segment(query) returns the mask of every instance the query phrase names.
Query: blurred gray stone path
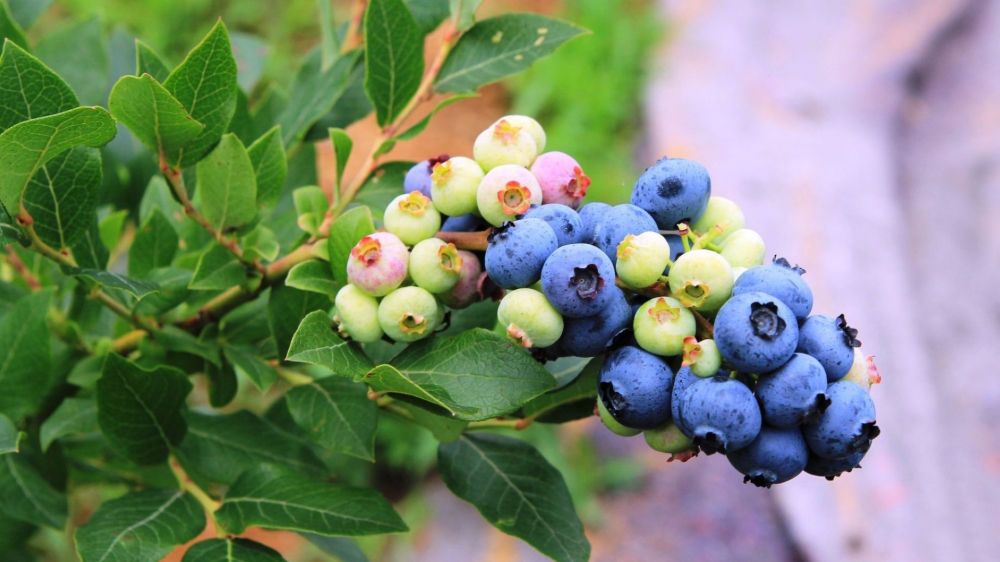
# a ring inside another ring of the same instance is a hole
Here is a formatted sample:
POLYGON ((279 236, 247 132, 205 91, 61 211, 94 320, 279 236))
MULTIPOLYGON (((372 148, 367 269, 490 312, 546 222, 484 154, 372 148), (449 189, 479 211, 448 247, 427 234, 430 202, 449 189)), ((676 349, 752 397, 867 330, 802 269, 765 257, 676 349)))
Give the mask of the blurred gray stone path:
POLYGON ((1000 160, 1000 2, 949 0, 728 0, 700 1, 660 0, 672 27, 647 95, 648 163, 662 154, 701 160, 712 173, 714 193, 737 200, 769 249, 803 265, 816 295, 815 311, 834 315, 842 312, 859 331, 866 353, 875 354, 884 382, 873 391, 882 432, 860 470, 832 483, 804 477, 773 489, 793 535, 808 559, 819 561, 983 561, 1000 559, 1000 374, 995 352, 1000 345, 1000 160))

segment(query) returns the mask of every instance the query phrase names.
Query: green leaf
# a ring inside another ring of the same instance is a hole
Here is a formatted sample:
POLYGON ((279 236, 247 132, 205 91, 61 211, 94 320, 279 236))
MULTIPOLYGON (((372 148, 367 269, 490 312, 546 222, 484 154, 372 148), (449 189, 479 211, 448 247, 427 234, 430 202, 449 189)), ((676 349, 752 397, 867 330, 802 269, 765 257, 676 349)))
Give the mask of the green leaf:
POLYGON ((273 288, 268 302, 267 315, 269 325, 276 344, 279 358, 284 358, 288 356, 290 346, 301 322, 311 313, 321 312, 324 314, 332 308, 332 301, 326 296, 311 292, 301 290, 285 285, 280 285, 273 288))
POLYGON ((0 412, 13 420, 19 420, 35 411, 45 394, 52 368, 52 354, 49 329, 46 321, 52 296, 52 290, 46 290, 21 298, 11 310, 0 319, 0 375, 0 412))
POLYGON ((35 22, 48 8, 52 4, 53 0, 8 0, 10 11, 16 21, 24 28, 30 28, 35 22))
POLYGON ((107 247, 115 247, 120 240, 126 221, 129 216, 129 209, 123 209, 111 213, 101 219, 98 223, 101 242, 107 247))
POLYGON ((287 174, 287 161, 279 127, 274 127, 252 144, 247 151, 255 173, 257 190, 256 205, 262 208, 272 208, 276 205, 282 190, 287 174))
POLYGON ((226 132, 235 134, 245 145, 251 144, 256 138, 253 134, 254 123, 249 110, 247 94, 241 89, 237 89, 237 102, 233 117, 227 127, 226 132))
MULTIPOLYGON (((0 414, 0 455, 5 455, 11 453, 18 453, 20 441, 26 435, 19 431, 10 419, 4 415, 0 414)), ((43 425, 43 436, 44 434, 44 423, 43 425)))
POLYGON ((202 214, 219 232, 242 226, 250 222, 256 215, 257 190, 254 166, 242 142, 232 133, 223 136, 216 148, 196 166, 202 214))
POLYGON ((425 35, 433 31, 437 28, 439 24, 447 18, 449 14, 449 0, 404 0, 405 3, 419 26, 421 33, 425 35))
POLYGON ((443 65, 435 84, 435 91, 442 92, 470 93, 476 91, 479 87, 524 70, 537 60, 553 53, 561 44, 588 31, 569 23, 539 15, 525 14, 509 14, 481 21, 462 36, 443 65))
POLYGON ((322 189, 316 186, 307 186, 294 189, 293 196, 294 205, 298 216, 297 223, 301 229, 317 237, 320 226, 330 205, 328 199, 322 189))
POLYGON ((154 268, 169 267, 178 249, 179 239, 177 233, 169 219, 156 206, 135 233, 135 237, 128 256, 128 273, 132 276, 144 277, 154 268))
POLYGON ((329 128, 329 134, 334 152, 336 166, 334 176, 335 193, 340 193, 342 177, 344 172, 353 147, 353 141, 344 129, 337 128, 329 128))
POLYGON ((264 135, 272 128, 277 125, 279 117, 288 107, 288 94, 275 84, 271 83, 251 109, 251 137, 256 139, 264 135))
POLYGON ((450 338, 433 338, 410 345, 392 361, 394 373, 381 366, 365 376, 364 380, 376 391, 398 392, 424 398, 413 391, 413 387, 419 388, 423 394, 433 396, 433 402, 456 414, 457 418, 469 421, 484 420, 512 413, 533 398, 555 387, 555 380, 545 368, 523 351, 515 348, 504 338, 487 330, 475 329, 450 338))
POLYGON ((200 258, 196 266, 194 275, 189 285, 190 290, 223 290, 243 284, 247 279, 246 269, 236 256, 223 246, 218 244, 213 244, 200 258))
POLYGON ((5 246, 9 244, 20 244, 26 247, 30 245, 30 241, 25 237, 20 228, 9 214, 5 208, 0 205, 0 246, 5 246))
POLYGON ((9 210, 20 208, 21 197, 32 176, 47 162, 62 152, 77 146, 100 147, 113 139, 117 131, 114 120, 106 110, 98 107, 82 107, 53 115, 34 119, 20 123, 9 128, 0 135, 0 167, 4 172, 0 177, 0 203, 9 210))
POLYGON ((345 537, 329 537, 308 533, 299 533, 305 538, 314 545, 324 552, 334 557, 334 559, 340 562, 369 562, 368 558, 358 545, 356 541, 345 537))
POLYGON ((362 206, 353 209, 341 215, 333 224, 329 232, 328 247, 332 275, 339 285, 346 285, 347 281, 346 267, 351 250, 362 238, 375 232, 375 227, 369 207, 362 206))
POLYGON ((262 544, 247 539, 237 538, 226 539, 216 538, 206 540, 195 544, 186 552, 181 562, 281 562, 285 560, 280 553, 262 544))
POLYGON ((236 481, 239 475, 245 471, 266 463, 284 465, 304 474, 320 477, 324 474, 323 464, 309 449, 305 443, 290 439, 282 432, 266 421, 245 410, 225 415, 212 415, 189 411, 185 415, 188 425, 188 432, 180 446, 186 465, 213 482, 229 485, 236 481))
POLYGON ((324 70, 330 67, 337 58, 340 47, 334 24, 335 25, 332 7, 331 3, 324 0, 317 0, 319 11, 319 19, 321 34, 320 46, 322 55, 322 64, 321 68, 324 70))
POLYGON ((38 59, 27 52, 13 42, 4 42, 3 52, 0 56, 0 132, 4 131, 12 126, 24 121, 70 110, 79 106, 76 95, 65 81, 38 59))
POLYGON ((135 279, 119 274, 97 269, 64 267, 63 271, 68 275, 81 277, 85 277, 101 285, 106 288, 127 292, 140 299, 148 294, 159 291, 159 286, 157 283, 135 279))
MULTIPOLYGON (((25 543, 34 535, 37 528, 29 523, 5 516, 0 509, 0 552, 11 553, 15 555, 19 552, 25 553, 26 546, 25 543)), ((32 554, 23 554, 21 558, 14 558, 12 562, 32 562, 35 558, 32 554)))
POLYGON ((197 356, 209 362, 218 367, 222 366, 219 347, 213 342, 202 340, 176 326, 169 325, 164 327, 153 334, 154 339, 166 349, 170 351, 197 356))
POLYGON ((179 444, 184 437, 186 425, 180 412, 193 385, 182 372, 170 367, 160 366, 152 370, 144 370, 131 361, 112 353, 107 355, 97 387, 98 421, 102 432, 112 450, 129 460, 142 465, 158 464, 166 461, 171 446, 179 444))
POLYGON ((22 455, 9 454, 0 457, 0 511, 10 517, 37 525, 63 529, 67 515, 67 505, 66 496, 52 487, 22 455))
POLYGON ((60 251, 72 247, 90 228, 94 219, 102 180, 102 170, 100 153, 97 149, 86 147, 75 147, 55 157, 39 169, 29 182, 23 194, 22 204, 34 221, 34 228, 40 239, 49 246, 60 251))
POLYGON ((522 411, 525 417, 535 419, 564 406, 582 401, 588 402, 592 407, 597 394, 597 382, 603 361, 599 359, 591 360, 575 380, 561 389, 542 395, 527 403, 523 406, 522 411))
POLYGON ((285 281, 286 285, 306 291, 316 292, 334 297, 341 286, 334 280, 329 265, 320 260, 311 260, 296 265, 289 272, 285 281))
POLYGON ((235 397, 238 391, 238 381, 236 373, 232 365, 228 363, 224 363, 221 367, 215 365, 210 362, 205 361, 203 370, 207 385, 209 400, 210 405, 215 408, 221 408, 229 404, 235 397))
POLYGON ((232 33, 230 37, 233 54, 238 66, 238 86, 247 92, 253 92, 258 82, 263 74, 268 62, 268 56, 272 50, 271 46, 262 37, 237 31, 232 33))
POLYGON ((475 12, 481 4, 483 0, 449 0, 450 11, 452 20, 456 22, 457 30, 464 33, 475 25, 475 12))
POLYGON ((107 43, 102 32, 100 20, 95 16, 61 28, 45 35, 33 52, 54 71, 66 80, 76 93, 83 105, 91 105, 102 104, 105 100, 106 90, 109 79, 109 61, 107 43))
POLYGON ((334 63, 324 70, 321 50, 315 49, 306 56, 289 89, 290 93, 287 105, 276 121, 281 127, 285 148, 290 147, 298 143, 313 124, 328 113, 347 88, 351 72, 358 58, 358 52, 354 51, 337 58, 334 63))
POLYGON ((287 360, 322 366, 341 376, 356 379, 365 375, 372 367, 372 363, 355 344, 342 340, 337 334, 336 328, 332 326, 332 321, 325 311, 316 311, 305 316, 295 332, 287 353, 287 360))
POLYGON ((22 29, 14 19, 4 3, 0 1, 0 38, 5 39, 5 43, 9 41, 25 49, 29 48, 27 39, 22 29))
POLYGON ((442 443, 450 442, 458 438, 464 431, 469 423, 462 420, 435 414, 420 406, 401 401, 393 402, 393 408, 390 412, 419 425, 430 431, 436 440, 442 443))
POLYGON ((364 24, 366 79, 364 88, 375 109, 378 125, 383 128, 392 122, 416 94, 422 78, 424 69, 423 48, 423 36, 416 21, 402 0, 371 0, 366 11, 364 24))
POLYGON ((258 352, 253 346, 245 345, 225 345, 223 349, 225 357, 239 371, 249 378, 261 392, 267 392, 278 379, 278 373, 271 365, 259 357, 258 352))
POLYGON ((119 79, 111 91, 109 102, 110 113, 131 131, 154 155, 162 153, 167 154, 175 152, 199 135, 205 127, 191 117, 183 106, 161 85, 148 73, 139 77, 133 76, 125 76, 119 79))
POLYGON ((367 397, 366 386, 338 377, 327 377, 305 385, 295 387, 286 395, 289 409, 295 421, 313 440, 324 448, 368 461, 375 462, 374 448, 378 419, 378 406, 367 397))
POLYGON ((209 152, 225 131, 235 111, 237 94, 237 64, 232 52, 227 30, 221 19, 203 40, 169 76, 162 85, 189 111, 192 118, 206 126, 198 136, 182 149, 169 155, 169 160, 179 167, 187 167, 197 162, 209 152))
POLYGON ((68 375, 67 382, 71 384, 85 389, 92 390, 96 387, 96 382, 100 377, 104 359, 104 354, 90 356, 78 361, 68 375))
POLYGON ((137 39, 135 42, 136 48, 136 76, 149 75, 157 82, 161 84, 167 79, 170 73, 170 68, 152 48, 142 41, 137 39))
POLYGON ((107 265, 109 258, 109 251, 102 241, 101 236, 100 226, 95 215, 89 231, 88 229, 71 248, 73 256, 80 268, 87 271, 104 269, 107 265))
POLYGON ((55 440, 66 436, 91 434, 99 431, 97 420, 97 405, 95 400, 91 398, 70 398, 65 399, 51 416, 42 423, 40 430, 40 439, 42 450, 46 451, 55 440))
POLYGON ((306 140, 318 140, 325 139, 328 135, 330 128, 345 128, 362 119, 372 112, 373 108, 365 92, 364 83, 366 74, 364 64, 356 64, 349 76, 346 89, 330 111, 313 125, 305 137, 306 140))
POLYGON ((199 535, 206 525, 205 513, 195 498, 181 491, 148 489, 131 492, 119 498, 104 502, 87 523, 77 529, 75 533, 76 550, 83 562, 143 562, 162 559, 177 546, 190 541, 199 535))
POLYGON ((262 225, 257 225, 250 233, 243 237, 241 241, 244 252, 243 257, 244 260, 256 260, 262 258, 268 261, 274 261, 277 257, 280 251, 280 247, 273 231, 262 225))
MULTIPOLYGON (((406 172, 413 166, 414 162, 392 161, 381 165, 373 172, 354 198, 353 202, 370 207, 374 219, 382 221, 385 207, 397 196, 403 193, 403 182, 406 172)), ((346 256, 344 264, 346 268, 346 256)))
POLYGON ((446 107, 458 101, 478 97, 478 94, 463 94, 455 95, 439 102, 431 112, 418 122, 402 133, 394 137, 399 141, 412 139, 424 131, 429 124, 432 118, 440 111, 446 107))
POLYGON ((357 536, 408 531, 408 527, 379 493, 371 489, 316 482, 303 477, 285 468, 269 465, 261 465, 242 474, 229 489, 216 517, 221 527, 228 533, 241 534, 249 525, 270 529, 280 529, 336 536, 357 536))
POLYGON ((475 506, 486 520, 503 532, 521 538, 547 556, 559 562, 586 562, 590 555, 590 546, 563 478, 531 445, 516 439, 494 435, 466 435, 453 442, 441 445, 438 450, 438 464, 442 479, 455 495, 475 506))

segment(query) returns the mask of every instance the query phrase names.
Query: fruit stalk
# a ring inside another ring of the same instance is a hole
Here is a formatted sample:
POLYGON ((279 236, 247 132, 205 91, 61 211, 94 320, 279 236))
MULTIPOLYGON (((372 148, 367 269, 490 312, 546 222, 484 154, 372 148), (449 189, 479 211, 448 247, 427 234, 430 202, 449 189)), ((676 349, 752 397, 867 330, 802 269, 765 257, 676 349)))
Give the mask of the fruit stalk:
POLYGON ((463 250, 476 251, 486 251, 488 244, 488 237, 492 229, 472 232, 438 232, 435 237, 449 243, 455 244, 456 248, 463 250))

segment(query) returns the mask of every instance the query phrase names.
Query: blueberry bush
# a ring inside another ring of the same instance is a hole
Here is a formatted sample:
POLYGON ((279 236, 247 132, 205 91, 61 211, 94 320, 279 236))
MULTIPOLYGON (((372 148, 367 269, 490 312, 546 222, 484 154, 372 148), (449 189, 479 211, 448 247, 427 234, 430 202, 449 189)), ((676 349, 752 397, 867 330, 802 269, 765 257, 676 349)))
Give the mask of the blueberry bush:
POLYGON ((582 203, 592 182, 574 156, 550 148, 544 128, 530 115, 503 115, 474 139, 468 156, 434 154, 415 164, 388 158, 397 143, 418 137, 441 108, 472 96, 481 86, 520 72, 586 30, 537 14, 508 14, 476 21, 477 0, 356 0, 348 20, 336 26, 327 0, 318 1, 321 42, 305 56, 288 87, 252 85, 243 74, 254 66, 221 21, 175 67, 141 41, 106 43, 95 19, 72 25, 30 44, 21 28, 33 20, 28 2, 0 3, 0 236, 4 251, 0 285, 0 551, 31 558, 25 542, 38 529, 60 530, 83 562, 159 560, 189 542, 183 561, 281 560, 283 555, 246 537, 251 528, 297 532, 340 559, 364 558, 351 538, 407 532, 405 519, 366 475, 388 461, 376 438, 386 425, 403 424, 434 436, 438 474, 451 492, 474 506, 488 522, 557 561, 587 561, 591 550, 566 479, 519 430, 598 416, 610 431, 626 438, 642 433, 649 447, 684 462, 699 454, 723 454, 748 483, 767 488, 806 473, 831 479, 857 468, 879 433, 870 389, 880 376, 844 317, 816 314, 803 268, 768 254, 736 203, 713 194, 708 171, 692 159, 662 157, 638 178, 626 204, 582 203), (359 148, 344 128, 373 114, 379 132, 370 147, 359 148), (318 187, 316 141, 331 144, 331 186, 318 187), (432 59, 425 64, 426 35, 435 30, 432 59), (360 166, 346 174, 351 153, 360 153, 360 166), (81 501, 96 489, 98 502, 81 501))

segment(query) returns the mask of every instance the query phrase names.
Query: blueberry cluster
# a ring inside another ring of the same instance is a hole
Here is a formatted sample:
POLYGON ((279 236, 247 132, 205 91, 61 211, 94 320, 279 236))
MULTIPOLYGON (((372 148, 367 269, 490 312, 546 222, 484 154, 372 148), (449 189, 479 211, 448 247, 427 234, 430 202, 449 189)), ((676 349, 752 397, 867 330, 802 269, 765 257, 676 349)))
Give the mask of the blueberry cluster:
POLYGON ((361 239, 347 263, 350 283, 336 297, 341 332, 364 343, 385 337, 408 343, 429 336, 445 318, 445 305, 458 310, 486 297, 499 298, 498 330, 540 359, 606 356, 599 375, 597 412, 608 429, 627 437, 643 432, 650 447, 684 461, 701 452, 724 454, 748 482, 768 487, 805 472, 830 479, 856 467, 879 432, 869 389, 880 380, 871 358, 861 354, 857 333, 843 318, 812 314, 813 296, 800 268, 778 257, 766 265, 763 237, 745 226, 745 218, 737 203, 711 194, 711 181, 705 167, 684 158, 662 158, 636 181, 629 205, 580 204, 590 181, 573 158, 561 152, 543 152, 546 134, 534 119, 507 115, 477 137, 472 158, 440 156, 416 164, 406 176, 404 191, 385 211, 385 230, 361 239), (460 251, 443 233, 470 232, 490 229, 485 252, 460 251))

